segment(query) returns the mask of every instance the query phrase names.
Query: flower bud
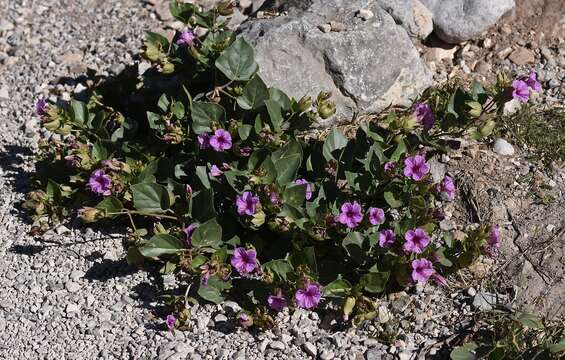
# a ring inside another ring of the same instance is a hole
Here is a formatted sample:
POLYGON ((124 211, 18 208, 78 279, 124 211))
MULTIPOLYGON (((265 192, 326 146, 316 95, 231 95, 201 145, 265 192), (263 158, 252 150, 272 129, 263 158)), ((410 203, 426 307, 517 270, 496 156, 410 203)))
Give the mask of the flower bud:
POLYGON ((312 100, 310 96, 305 96, 301 98, 298 103, 298 108, 301 113, 306 111, 310 110, 312 104, 312 100))
POLYGON ((317 101, 318 102, 323 102, 327 100, 331 97, 331 93, 329 92, 322 91, 318 94, 317 101))
POLYGON ((412 116, 405 116, 398 121, 399 123, 400 128, 404 130, 406 132, 411 132, 418 124, 418 119, 412 116))
POLYGON ((482 106, 479 102, 473 101, 466 101, 465 104, 467 109, 467 113, 470 118, 479 118, 482 113, 482 106))
POLYGON ((501 88, 505 88, 510 87, 511 83, 510 79, 509 79, 507 74, 504 72, 502 72, 497 74, 497 86, 501 88))
POLYGON ((174 72, 174 64, 167 62, 165 62, 162 66, 162 71, 160 71, 164 74, 170 74, 174 72))
POLYGON ((488 120, 479 130, 480 134, 485 137, 491 135, 496 125, 496 122, 493 120, 488 120))
POLYGON ((344 315, 344 319, 346 322, 349 318, 349 316, 352 312, 355 306, 356 300, 354 297, 347 297, 344 304, 343 311, 344 315))
POLYGON ((334 115, 336 111, 336 107, 334 103, 329 101, 323 101, 318 103, 318 112, 319 116, 323 119, 327 119, 334 115))
POLYGON ((78 211, 79 218, 85 223, 90 223, 95 222, 104 218, 105 214, 104 210, 99 209, 91 207, 84 207, 78 211))
POLYGON ((224 16, 228 16, 233 14, 234 13, 232 1, 228 0, 221 3, 217 6, 217 10, 220 15, 224 16))

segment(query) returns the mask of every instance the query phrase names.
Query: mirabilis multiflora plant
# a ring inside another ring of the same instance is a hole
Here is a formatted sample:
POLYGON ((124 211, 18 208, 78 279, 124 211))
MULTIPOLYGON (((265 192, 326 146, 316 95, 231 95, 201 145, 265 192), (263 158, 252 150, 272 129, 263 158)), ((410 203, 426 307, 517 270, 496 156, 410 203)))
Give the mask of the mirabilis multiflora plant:
POLYGON ((346 319, 353 313, 362 318, 375 310, 368 296, 431 280, 445 285, 445 274, 473 263, 483 252, 494 255, 501 243, 498 228, 483 223, 463 236, 440 232, 437 225, 442 216, 441 203, 456 198, 455 180, 447 176, 438 184, 432 182, 427 158, 444 147, 441 135, 465 132, 486 137, 493 129, 493 116, 512 95, 511 83, 502 76, 490 91, 475 83, 470 91, 461 88, 429 90, 415 108, 391 113, 382 121, 361 126, 351 140, 335 127, 324 140, 306 140, 299 134, 320 118, 330 118, 336 111, 329 94, 322 92, 314 100, 307 96, 298 101, 265 84, 259 75, 252 46, 225 27, 232 7, 228 2, 208 11, 174 1, 170 4, 173 16, 187 25, 186 30, 175 34, 172 40, 148 31, 142 54, 153 67, 140 77, 135 70, 90 86, 87 101, 72 100, 60 105, 39 101, 36 109, 46 133, 39 145, 36 187, 28 196, 25 206, 31 210, 36 221, 34 229, 37 234, 76 211, 84 223, 128 221, 130 225, 128 261, 137 264, 147 261, 161 263, 163 273, 174 273, 186 288, 179 289, 180 295, 166 298, 173 312, 165 321, 169 328, 182 328, 188 314, 184 310, 186 297, 196 294, 199 298, 219 304, 227 296, 237 298, 247 310, 239 316, 243 326, 273 324, 269 314, 287 307, 317 308, 321 301, 338 299, 346 319))

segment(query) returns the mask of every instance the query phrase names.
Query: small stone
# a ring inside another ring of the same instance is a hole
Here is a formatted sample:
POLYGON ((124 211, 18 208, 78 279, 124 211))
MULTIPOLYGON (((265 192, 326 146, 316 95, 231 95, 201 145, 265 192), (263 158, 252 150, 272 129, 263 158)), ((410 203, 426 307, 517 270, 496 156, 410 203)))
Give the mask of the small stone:
POLYGON ((513 50, 511 47, 508 47, 502 50, 497 53, 497 57, 501 60, 503 60, 507 58, 513 50))
POLYGON ((78 94, 88 89, 88 88, 81 83, 77 84, 73 91, 76 94, 78 94))
POLYGON ((556 226, 553 224, 548 224, 546 227, 546 231, 551 233, 551 231, 552 233, 554 229, 555 231, 556 226))
POLYGON ((245 9, 251 7, 253 5, 253 1, 251 0, 239 0, 239 7, 243 9, 245 9))
POLYGON ((81 286, 74 282, 70 281, 65 284, 65 288, 68 289, 66 290, 72 293, 78 292, 81 288, 81 286))
POLYGON ((483 75, 484 75, 488 74, 491 70, 492 69, 492 65, 488 62, 483 60, 481 60, 476 63, 474 70, 475 71, 483 75))
POLYGON ((492 40, 489 38, 485 38, 482 43, 482 46, 487 49, 490 49, 492 46, 492 40))
POLYGON ((335 356, 334 352, 332 351, 327 350, 323 350, 321 354, 320 355, 320 359, 323 360, 330 360, 334 358, 335 356))
POLYGON ((1 21, 0 19, 0 32, 10 31, 10 30, 14 29, 14 25, 10 22, 6 20, 2 19, 1 21))
POLYGON ((391 318, 391 315, 388 309, 384 306, 380 306, 378 310, 378 319, 379 323, 383 324, 389 322, 391 318))
POLYGON ((368 360, 379 360, 383 359, 383 353, 381 350, 377 349, 369 349, 365 354, 365 359, 368 360))
POLYGON ((1 88, 0 89, 0 101, 5 100, 6 100, 10 99, 10 95, 7 88, 5 87, 1 88))
POLYGON ((331 31, 336 32, 341 32, 346 30, 346 26, 343 23, 335 21, 331 21, 330 23, 331 31))
POLYGON ((317 349, 315 345, 309 342, 305 342, 302 346, 304 351, 311 356, 316 357, 317 353, 317 349))
POLYGON ((84 277, 85 273, 83 271, 77 270, 73 270, 69 276, 71 280, 76 282, 77 281, 81 278, 84 277))
POLYGON ((366 21, 374 17, 374 13, 371 10, 367 9, 362 9, 358 12, 357 16, 366 21))
POLYGON ((503 111, 504 114, 506 115, 510 115, 515 113, 521 108, 521 104, 518 100, 514 99, 512 99, 504 104, 503 111))
POLYGON ((281 350, 281 351, 285 349, 285 346, 283 342, 279 341, 273 341, 269 343, 269 347, 276 350, 281 350))
POLYGON ((528 64, 532 64, 535 62, 535 58, 534 54, 531 50, 521 47, 512 52, 509 56, 509 59, 515 64, 520 66, 528 64))
POLYGON ((477 293, 477 292, 474 287, 470 287, 467 291, 467 293, 470 297, 474 297, 477 293))
POLYGON ((330 24, 324 24, 319 26, 318 25, 319 30, 325 33, 329 33, 332 29, 330 24))
POLYGON ((228 321, 228 318, 223 314, 219 314, 215 316, 214 321, 216 323, 224 323, 228 321))
POLYGON ((514 155, 515 151, 512 145, 505 140, 500 138, 495 141, 493 148, 493 151, 499 155, 508 156, 514 155))
POLYGON ((66 312, 67 314, 72 313, 78 312, 80 308, 79 307, 77 304, 68 304, 66 307, 66 312))

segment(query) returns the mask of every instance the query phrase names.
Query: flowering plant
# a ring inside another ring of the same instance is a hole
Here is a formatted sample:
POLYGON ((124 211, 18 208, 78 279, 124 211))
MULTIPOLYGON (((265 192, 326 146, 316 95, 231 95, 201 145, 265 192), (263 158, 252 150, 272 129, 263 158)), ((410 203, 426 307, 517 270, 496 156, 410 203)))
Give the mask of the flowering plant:
MULTIPOLYGON (((336 111, 329 94, 323 92, 314 100, 307 96, 297 101, 276 88, 267 86, 259 75, 252 46, 226 28, 225 17, 232 11, 228 2, 204 13, 193 5, 171 1, 171 13, 188 27, 170 40, 156 33, 148 33, 142 54, 153 66, 139 77, 136 69, 90 87, 87 102, 73 100, 60 106, 40 100, 36 111, 46 132, 40 143, 36 189, 29 194, 25 205, 34 213, 37 233, 68 215, 74 207, 84 223, 127 220, 131 226, 127 261, 137 264, 147 261, 162 263, 162 272, 176 274, 191 295, 218 304, 227 296, 238 297, 248 311, 240 317, 244 326, 271 324, 269 313, 290 306, 313 309, 324 299, 341 298, 345 317, 367 309, 367 294, 376 294, 431 279, 445 285, 444 274, 472 263, 483 251, 493 255, 501 244, 498 229, 484 224, 462 236, 438 232, 442 201, 452 201, 456 194, 454 180, 447 176, 435 185, 426 159, 437 151, 442 129, 452 126, 453 117, 469 119, 476 107, 472 104, 460 109, 432 92, 412 110, 392 111, 383 122, 362 125, 353 137, 348 138, 336 127, 323 139, 306 141, 301 132, 320 118, 328 118, 336 111)), ((168 328, 182 327, 184 296, 175 296, 168 302, 178 315, 167 317, 168 328)), ((471 96, 485 104, 490 96, 475 85, 471 96)))

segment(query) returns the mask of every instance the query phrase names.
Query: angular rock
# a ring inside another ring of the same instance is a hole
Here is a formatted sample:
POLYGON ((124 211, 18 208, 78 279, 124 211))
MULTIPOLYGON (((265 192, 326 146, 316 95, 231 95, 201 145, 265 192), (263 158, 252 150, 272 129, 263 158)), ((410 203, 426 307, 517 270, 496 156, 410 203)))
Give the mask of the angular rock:
POLYGON ((298 6, 289 8, 287 16, 247 22, 241 30, 243 36, 255 46, 257 61, 260 67, 260 74, 267 84, 277 87, 298 99, 305 95, 316 96, 319 91, 330 91, 337 106, 337 115, 319 125, 329 126, 340 120, 351 120, 354 114, 377 112, 392 104, 409 105, 414 96, 431 83, 431 75, 420 60, 419 55, 406 32, 394 22, 391 16, 376 4, 361 0, 310 0, 301 2, 298 6), (317 27, 334 21, 345 24, 345 31, 324 33, 317 27), (375 16, 365 21, 354 15, 361 9, 370 10, 375 16))
POLYGON ((495 141, 493 148, 493 151, 498 154, 501 155, 509 156, 514 155, 515 150, 514 149, 512 145, 505 140, 500 138, 495 141))
POLYGON ((531 50, 521 47, 512 52, 509 56, 509 58, 514 64, 522 66, 523 65, 529 64, 533 64, 535 61, 535 56, 534 54, 531 50))
POLYGON ((496 23, 500 17, 515 6, 515 0, 420 0, 433 14, 434 29, 437 35, 443 40, 450 43, 459 43, 470 39, 480 34, 496 23))
POLYGON ((403 27, 408 33, 412 37, 424 39, 433 31, 433 24, 432 13, 418 0, 377 0, 378 4, 393 17, 397 24, 403 27))

